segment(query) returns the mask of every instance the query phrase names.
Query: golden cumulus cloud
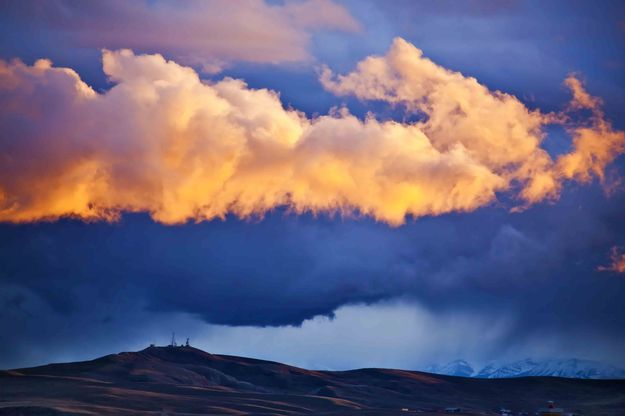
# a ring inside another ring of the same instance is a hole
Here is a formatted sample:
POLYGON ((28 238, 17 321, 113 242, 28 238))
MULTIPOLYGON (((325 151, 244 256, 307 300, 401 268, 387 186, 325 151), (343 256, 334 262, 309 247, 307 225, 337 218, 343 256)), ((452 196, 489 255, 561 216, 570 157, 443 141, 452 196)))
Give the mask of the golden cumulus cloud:
POLYGON ((195 71, 157 55, 136 55, 129 50, 103 51, 103 71, 116 84, 103 94, 93 91, 72 69, 55 67, 43 59, 31 67, 18 61, 0 62, 0 221, 25 222, 72 216, 88 220, 113 220, 124 212, 147 212, 157 221, 168 224, 224 218, 229 213, 243 218, 260 215, 278 207, 286 207, 294 212, 364 214, 392 225, 400 225, 409 217, 471 211, 495 201, 499 192, 512 192, 523 206, 558 196, 563 180, 589 181, 593 176, 603 180, 605 167, 625 149, 625 134, 614 130, 599 107, 600 101, 587 94, 576 77, 565 81, 574 94, 572 102, 563 114, 545 114, 528 108, 514 96, 488 89, 476 80, 444 68, 423 57, 420 50, 401 39, 396 39, 387 55, 365 58, 350 75, 336 76, 326 69, 321 76, 322 85, 333 93, 401 105, 424 116, 420 122, 408 123, 357 118, 344 109, 312 119, 293 109, 285 109, 275 91, 248 88, 243 81, 229 78, 213 83, 201 80, 195 71), (562 123, 572 136, 573 150, 553 160, 541 146, 545 124, 562 123), (568 113, 589 108, 592 116, 577 124, 568 113))

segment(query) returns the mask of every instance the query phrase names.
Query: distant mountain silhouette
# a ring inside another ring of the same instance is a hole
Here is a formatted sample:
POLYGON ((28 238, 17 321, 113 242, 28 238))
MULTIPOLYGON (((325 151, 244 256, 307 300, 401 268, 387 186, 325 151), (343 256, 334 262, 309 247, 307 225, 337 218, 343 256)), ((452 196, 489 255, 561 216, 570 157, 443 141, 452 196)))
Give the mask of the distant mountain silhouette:
POLYGON ((478 379, 437 375, 422 372, 385 369, 366 369, 333 372, 307 370, 274 362, 233 356, 211 354, 192 347, 151 347, 144 350, 110 355, 90 361, 50 365, 0 372, 0 415, 248 415, 391 415, 420 410, 427 414, 449 407, 460 407, 467 415, 494 411, 502 406, 515 411, 533 411, 549 400, 554 400, 568 411, 597 415, 619 415, 625 407, 625 380, 584 380, 538 377, 507 379, 478 379))
POLYGON ((544 376, 589 379, 625 379, 625 370, 620 368, 595 361, 578 359, 547 359, 537 360, 529 358, 523 360, 506 363, 501 365, 489 364, 479 371, 475 371, 473 367, 465 360, 455 360, 443 365, 433 365, 426 368, 427 371, 435 374, 482 378, 507 378, 537 376, 544 376))
POLYGON ((476 372, 466 360, 458 359, 450 362, 444 365, 437 365, 429 366, 426 370, 427 372, 436 374, 457 376, 464 377, 471 377, 476 372))
POLYGON ((588 379, 625 379, 625 370, 617 367, 590 360, 572 359, 549 359, 537 360, 529 359, 517 361, 499 366, 487 366, 474 376, 476 377, 491 378, 524 377, 529 376, 547 376, 588 379))

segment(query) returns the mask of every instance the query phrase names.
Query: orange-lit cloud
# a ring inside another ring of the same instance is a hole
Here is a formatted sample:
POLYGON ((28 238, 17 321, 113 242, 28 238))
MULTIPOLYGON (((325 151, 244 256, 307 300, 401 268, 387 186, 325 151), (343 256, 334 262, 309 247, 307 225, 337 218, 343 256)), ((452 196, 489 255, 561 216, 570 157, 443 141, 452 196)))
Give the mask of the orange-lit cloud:
POLYGON ((573 96, 570 106, 573 110, 587 109, 591 111, 591 115, 583 124, 569 128, 573 139, 574 151, 559 158, 556 167, 558 174, 567 179, 574 179, 580 182, 589 182, 594 175, 604 182, 605 178, 605 170, 608 164, 612 162, 615 156, 625 152, 625 145, 624 132, 614 130, 601 109, 601 100, 588 94, 584 89, 580 81, 573 76, 569 76, 564 82, 572 90, 573 96))
POLYGON ((611 250, 610 256, 611 260, 611 264, 607 266, 599 266, 597 269, 600 271, 605 271, 617 273, 625 273, 625 252, 620 248, 615 246, 611 250))
POLYGON ((364 100, 378 100, 404 105, 408 110, 425 114, 428 118, 417 125, 427 136, 435 148, 444 151, 454 146, 462 146, 474 160, 502 177, 507 186, 517 181, 522 187, 518 196, 529 204, 558 196, 562 181, 569 178, 588 183, 594 175, 603 181, 605 168, 617 156, 625 151, 625 133, 614 130, 602 113, 600 100, 588 94, 579 80, 571 75, 564 82, 573 95, 568 111, 588 109, 593 115, 579 124, 574 123, 567 114, 544 114, 538 111, 531 111, 514 96, 498 91, 490 91, 475 79, 444 68, 423 57, 421 50, 402 39, 397 38, 386 56, 370 57, 359 63, 355 71, 347 75, 334 76, 328 68, 322 72, 321 81, 328 90, 340 95, 353 95, 364 100), (564 124, 573 139, 573 150, 554 161, 540 145, 544 138, 543 126, 552 123, 564 124))
POLYGON ((495 201, 498 192, 516 193, 522 206, 558 196, 563 180, 586 182, 594 176, 603 178, 605 166, 624 150, 625 136, 606 121, 596 99, 588 95, 574 77, 566 80, 575 95, 570 108, 582 106, 593 110, 590 119, 576 125, 567 114, 545 114, 527 109, 515 96, 489 90, 474 79, 446 69, 423 57, 420 50, 398 38, 386 56, 366 58, 351 75, 335 77, 327 70, 321 77, 325 87, 338 94, 353 94, 361 98, 384 100, 427 115, 423 122, 407 123, 377 120, 371 116, 362 121, 344 109, 312 119, 294 109, 284 109, 275 91, 249 89, 243 81, 228 78, 216 83, 203 82, 193 70, 156 55, 135 55, 129 50, 103 52, 104 72, 116 85, 104 93, 94 92, 72 69, 55 67, 43 59, 31 67, 18 61, 0 62, 0 222, 23 222, 74 216, 86 219, 115 219, 123 212, 148 212, 158 222, 170 224, 221 218, 230 213, 243 217, 259 215, 283 205, 295 212, 359 213, 396 226, 403 223, 407 217, 471 211, 495 201), (573 136, 573 151, 554 160, 541 146, 545 124, 562 122, 573 136))

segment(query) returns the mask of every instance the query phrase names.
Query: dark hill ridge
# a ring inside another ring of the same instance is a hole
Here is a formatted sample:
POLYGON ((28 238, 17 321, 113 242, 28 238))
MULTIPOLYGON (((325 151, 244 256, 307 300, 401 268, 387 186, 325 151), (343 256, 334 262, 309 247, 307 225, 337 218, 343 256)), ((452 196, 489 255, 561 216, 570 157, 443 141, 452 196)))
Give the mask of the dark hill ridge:
POLYGON ((386 369, 365 369, 336 372, 307 370, 274 362, 232 356, 211 354, 191 347, 151 347, 141 351, 109 355, 90 361, 51 365, 0 372, 0 414, 57 415, 63 414, 116 415, 241 415, 245 414, 286 415, 312 414, 317 415, 361 414, 374 415, 407 414, 402 408, 434 411, 453 406, 466 409, 466 414, 493 413, 501 406, 517 411, 525 410, 531 413, 548 400, 555 400, 569 411, 587 415, 621 415, 625 413, 625 380, 580 380, 549 377, 534 377, 510 379, 471 379, 418 372, 386 369))

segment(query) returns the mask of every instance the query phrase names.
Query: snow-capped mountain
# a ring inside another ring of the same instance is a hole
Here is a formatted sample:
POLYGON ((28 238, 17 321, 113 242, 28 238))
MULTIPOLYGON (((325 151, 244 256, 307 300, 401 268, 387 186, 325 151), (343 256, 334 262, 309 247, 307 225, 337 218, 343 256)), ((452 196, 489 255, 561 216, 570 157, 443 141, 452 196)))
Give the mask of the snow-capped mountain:
MULTIPOLYGON (((538 375, 543 375, 548 376, 553 374, 533 374, 534 370, 542 364, 529 358, 524 360, 504 364, 500 366, 493 364, 488 365, 474 375, 478 378, 505 378, 538 375)), ((557 367, 552 366, 553 370, 558 371, 557 367)), ((548 363, 543 362, 543 366, 548 366, 548 363)))
POLYGON ((617 367, 590 360, 572 359, 550 359, 540 360, 526 359, 499 366, 489 365, 476 374, 475 377, 484 378, 500 378, 513 377, 536 376, 550 376, 572 378, 597 379, 614 379, 625 378, 625 370, 617 367))
POLYGON ((426 371, 439 374, 480 378, 506 378, 532 376, 547 376, 590 379, 625 379, 625 370, 620 368, 595 361, 578 359, 549 359, 537 360, 528 358, 523 360, 497 365, 493 363, 486 366, 479 371, 474 371, 471 365, 464 360, 455 360, 445 365, 428 367, 426 371))
POLYGON ((445 375, 459 376, 464 377, 471 377, 475 372, 475 371, 468 362, 464 360, 459 359, 450 362, 444 365, 435 365, 429 366, 426 370, 427 372, 445 375))

